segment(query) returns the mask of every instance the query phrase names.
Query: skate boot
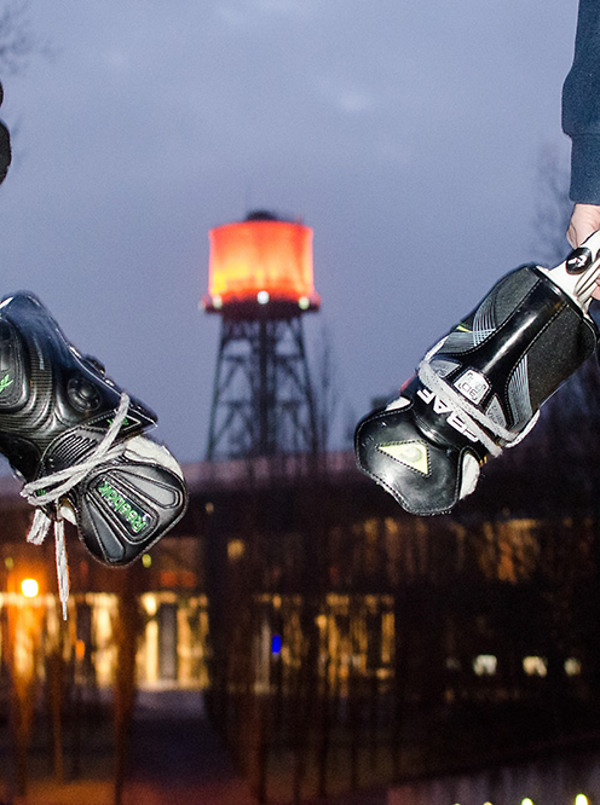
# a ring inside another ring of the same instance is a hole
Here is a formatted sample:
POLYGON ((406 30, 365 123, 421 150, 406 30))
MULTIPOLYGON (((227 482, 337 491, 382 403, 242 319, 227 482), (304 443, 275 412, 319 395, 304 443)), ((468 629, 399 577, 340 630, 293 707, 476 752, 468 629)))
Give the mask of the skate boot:
MULTIPOLYGON (((0 185, 6 177, 11 160, 11 148, 9 131, 2 121, 0 121, 0 185)), ((3 98, 3 90, 1 82, 0 84, 0 105, 2 104, 3 98)))
POLYGON ((521 440, 536 422, 541 404, 596 350, 599 334, 587 311, 600 271, 600 232, 595 233, 558 266, 551 270, 528 264, 502 277, 474 310, 426 354, 414 375, 401 390, 399 397, 384 408, 371 413, 358 424, 355 434, 355 449, 358 467, 383 487, 411 514, 433 514, 449 512, 459 500, 475 490, 482 462, 521 440))
POLYGON ((26 482, 21 494, 37 509, 28 540, 40 544, 54 521, 60 591, 64 609, 68 590, 63 518, 73 522, 83 543, 95 558, 109 565, 126 565, 140 556, 182 517, 187 499, 181 468, 167 450, 142 434, 156 424, 156 416, 139 401, 130 397, 110 380, 97 360, 81 355, 67 340, 42 303, 31 294, 19 293, 0 301, 0 451, 6 456, 16 474, 26 482))

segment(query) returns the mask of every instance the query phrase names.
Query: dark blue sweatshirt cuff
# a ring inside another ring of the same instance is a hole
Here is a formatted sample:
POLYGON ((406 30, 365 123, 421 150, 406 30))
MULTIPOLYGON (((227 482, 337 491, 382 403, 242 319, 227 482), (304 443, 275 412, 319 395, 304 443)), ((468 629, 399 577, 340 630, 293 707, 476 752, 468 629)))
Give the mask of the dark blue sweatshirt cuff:
POLYGON ((574 202, 600 205, 600 134, 587 134, 572 137, 571 175, 570 197, 574 202))

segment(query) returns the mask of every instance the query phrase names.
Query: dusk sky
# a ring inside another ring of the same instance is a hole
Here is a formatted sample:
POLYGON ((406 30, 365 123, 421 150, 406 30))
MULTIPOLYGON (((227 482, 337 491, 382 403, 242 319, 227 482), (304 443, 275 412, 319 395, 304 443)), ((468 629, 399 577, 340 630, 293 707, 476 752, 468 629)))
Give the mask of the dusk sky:
POLYGON ((159 413, 157 436, 184 462, 200 461, 205 453, 220 320, 197 309, 208 283, 208 232, 213 226, 242 219, 250 209, 267 208, 314 228, 315 285, 322 298, 322 312, 306 317, 306 336, 314 360, 325 327, 336 365, 341 426, 367 413, 373 397, 391 394, 411 373, 425 350, 475 305, 500 274, 540 255, 534 220, 540 195, 539 158, 549 148, 568 166, 569 143, 560 130, 561 87, 572 60, 577 0, 105 0, 98 2, 31 0, 25 19, 40 46, 18 73, 1 72, 6 97, 0 115, 13 133, 13 164, 0 191, 2 297, 22 288, 35 292, 52 311, 71 340, 83 351, 98 356, 116 381, 159 413))

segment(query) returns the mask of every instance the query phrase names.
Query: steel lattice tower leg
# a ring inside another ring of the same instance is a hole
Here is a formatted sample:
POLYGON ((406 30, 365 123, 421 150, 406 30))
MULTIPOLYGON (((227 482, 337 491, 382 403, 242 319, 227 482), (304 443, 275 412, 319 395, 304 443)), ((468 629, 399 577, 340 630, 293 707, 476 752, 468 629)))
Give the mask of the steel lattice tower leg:
POLYGON ((278 455, 289 453, 312 452, 316 449, 316 432, 314 402, 304 342, 301 318, 240 320, 223 317, 214 387, 207 454, 207 460, 278 455))

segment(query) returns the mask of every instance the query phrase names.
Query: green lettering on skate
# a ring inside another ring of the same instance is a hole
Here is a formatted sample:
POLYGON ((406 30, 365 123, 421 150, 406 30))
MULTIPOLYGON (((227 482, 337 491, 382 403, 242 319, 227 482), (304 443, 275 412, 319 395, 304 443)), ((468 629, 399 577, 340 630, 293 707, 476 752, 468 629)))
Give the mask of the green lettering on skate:
POLYGON ((7 373, 0 381, 0 393, 1 393, 13 383, 13 379, 11 378, 9 373, 7 373))
POLYGON ((105 479, 103 485, 96 490, 104 497, 108 494, 109 494, 112 488, 105 479))
MULTIPOLYGON (((122 423, 121 424, 121 429, 122 429, 126 428, 132 424, 132 421, 126 417, 125 417, 122 423)), ((114 420, 111 416, 106 420, 109 425, 112 425, 114 420)))
POLYGON ((138 511, 134 504, 122 494, 111 484, 104 478, 98 486, 96 490, 109 506, 135 534, 139 534, 148 524, 148 521, 142 512, 138 511))

